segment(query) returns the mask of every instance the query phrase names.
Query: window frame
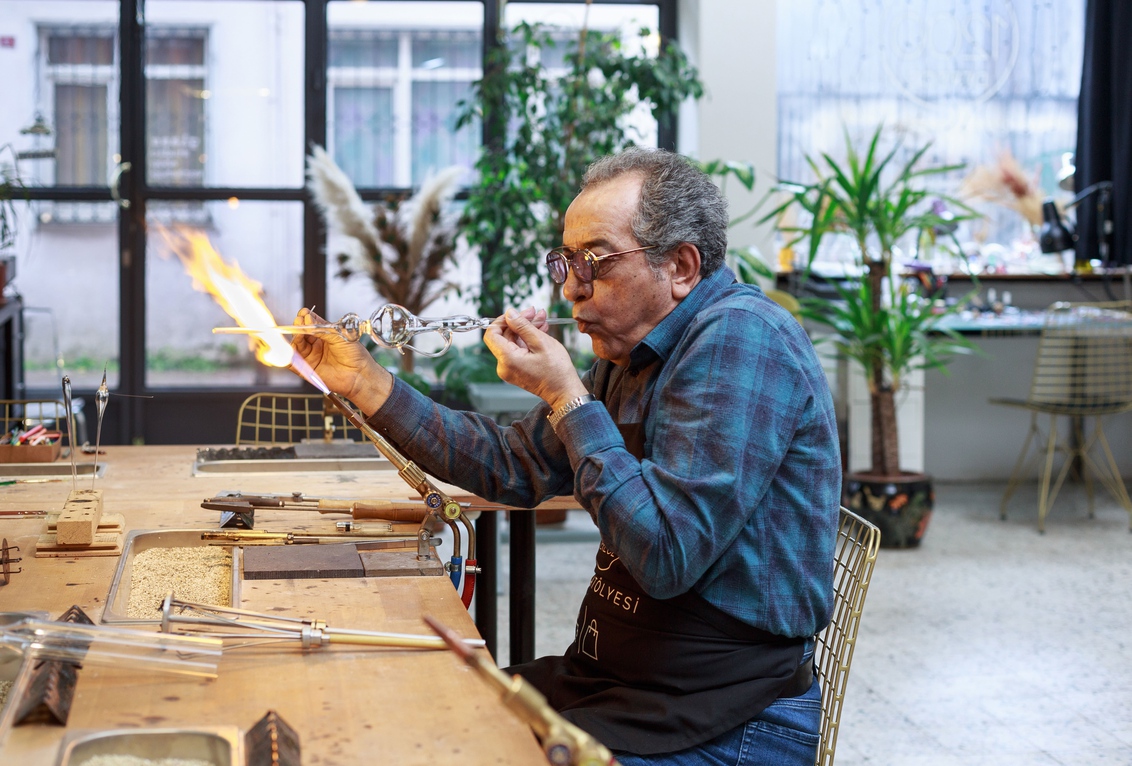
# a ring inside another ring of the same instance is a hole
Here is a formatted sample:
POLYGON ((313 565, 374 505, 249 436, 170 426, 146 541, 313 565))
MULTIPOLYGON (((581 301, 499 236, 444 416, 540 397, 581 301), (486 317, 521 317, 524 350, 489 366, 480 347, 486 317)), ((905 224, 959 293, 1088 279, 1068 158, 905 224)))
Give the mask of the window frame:
MULTIPOLYGON (((242 187, 209 185, 207 161, 204 187, 175 187, 150 185, 145 182, 145 61, 144 0, 118 0, 117 44, 114 49, 118 91, 115 97, 108 96, 119 131, 110 140, 109 157, 132 165, 112 192, 110 181, 117 166, 110 166, 107 182, 80 186, 35 186, 28 189, 27 198, 36 203, 109 203, 117 200, 119 263, 119 380, 114 393, 129 395, 109 411, 102 436, 104 443, 203 443, 217 439, 207 423, 224 419, 254 387, 242 386, 232 389, 158 389, 159 398, 145 399, 156 392, 145 384, 146 344, 145 214, 147 202, 164 200, 191 201, 226 200, 234 196, 247 201, 292 201, 304 204, 302 284, 305 305, 325 304, 327 271, 322 221, 303 187, 242 187)), ((304 8, 304 152, 313 144, 326 145, 327 140, 328 0, 295 0, 304 8)), ((634 4, 658 6, 660 33, 664 39, 676 39, 677 0, 593 0, 598 4, 634 4)), ((482 62, 499 40, 502 19, 498 2, 483 0, 482 62)), ((404 187, 359 189, 362 199, 373 202, 388 194, 407 191, 404 187)), ((675 124, 659 126, 659 146, 676 147, 675 124)), ((491 125, 481 125, 480 145, 492 143, 491 125)), ((542 3, 583 4, 578 0, 537 0, 542 3)), ((75 396, 92 396, 94 391, 76 391, 75 396)), ((216 139, 208 134, 206 116, 206 142, 216 139)), ((534 0, 509 0, 513 3, 526 3, 534 0)))

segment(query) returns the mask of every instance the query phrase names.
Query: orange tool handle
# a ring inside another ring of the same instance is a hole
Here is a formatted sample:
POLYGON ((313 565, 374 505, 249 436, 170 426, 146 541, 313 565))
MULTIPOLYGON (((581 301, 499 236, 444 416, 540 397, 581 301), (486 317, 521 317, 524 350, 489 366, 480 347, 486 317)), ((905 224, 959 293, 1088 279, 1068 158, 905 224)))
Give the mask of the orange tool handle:
POLYGON ((370 519, 379 519, 397 522, 408 522, 421 523, 429 514, 429 509, 422 504, 410 504, 406 501, 373 500, 363 501, 356 501, 321 499, 319 503, 319 511, 324 512, 350 512, 355 520, 370 519))

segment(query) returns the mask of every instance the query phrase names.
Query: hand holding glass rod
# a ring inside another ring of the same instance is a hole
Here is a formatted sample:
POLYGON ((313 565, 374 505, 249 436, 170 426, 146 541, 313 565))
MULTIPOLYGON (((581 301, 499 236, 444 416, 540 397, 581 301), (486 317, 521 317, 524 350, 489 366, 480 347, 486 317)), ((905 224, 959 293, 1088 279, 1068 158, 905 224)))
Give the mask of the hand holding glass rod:
MULTIPOLYGON (((368 335, 381 346, 395 349, 402 353, 408 348, 424 356, 435 357, 442 355, 451 347, 453 333, 471 331, 485 328, 497 320, 492 318, 461 315, 432 318, 421 318, 398 304, 386 304, 372 313, 369 319, 363 320, 355 313, 349 313, 336 323, 279 326, 271 328, 221 327, 212 329, 215 334, 251 334, 271 330, 287 334, 338 335, 349 341, 356 342, 364 335, 368 335), (424 351, 410 344, 417 336, 425 333, 438 333, 444 340, 443 348, 435 352, 424 351)), ((572 318, 549 317, 544 320, 550 325, 575 323, 572 318)))

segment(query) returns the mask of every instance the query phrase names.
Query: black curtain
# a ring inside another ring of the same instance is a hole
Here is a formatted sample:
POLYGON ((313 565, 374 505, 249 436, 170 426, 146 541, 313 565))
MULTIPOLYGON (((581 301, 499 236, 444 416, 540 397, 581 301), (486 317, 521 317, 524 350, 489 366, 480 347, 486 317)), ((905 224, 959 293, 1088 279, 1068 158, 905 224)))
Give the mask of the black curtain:
MULTIPOLYGON (((1132 264, 1132 116, 1132 0, 1087 0, 1083 69, 1078 111, 1079 115, 1075 179, 1077 193, 1100 181, 1113 181, 1111 219, 1114 225, 1109 262, 1117 264, 1132 264)), ((1082 201, 1077 210, 1078 233, 1077 258, 1081 262, 1100 257, 1096 207, 1096 194, 1082 201)))

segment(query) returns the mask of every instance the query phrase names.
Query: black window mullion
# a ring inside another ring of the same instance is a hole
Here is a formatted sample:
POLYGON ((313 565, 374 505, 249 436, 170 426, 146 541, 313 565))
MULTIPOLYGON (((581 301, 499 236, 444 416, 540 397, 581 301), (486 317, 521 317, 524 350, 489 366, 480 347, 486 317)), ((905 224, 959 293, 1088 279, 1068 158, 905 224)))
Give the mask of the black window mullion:
MULTIPOLYGON (((119 27, 120 49, 120 151, 122 163, 129 163, 130 169, 119 176, 119 192, 121 199, 129 206, 119 210, 120 288, 119 336, 120 340, 120 369, 119 388, 123 393, 136 395, 145 388, 145 205, 146 154, 145 149, 144 11, 144 0, 121 0, 119 27)), ((120 418, 120 436, 123 443, 130 443, 144 435, 143 398, 127 398, 123 400, 124 417, 120 418)))
MULTIPOLYGON (((309 152, 314 145, 326 147, 327 131, 326 81, 328 61, 328 39, 327 0, 305 0, 305 132, 304 151, 309 152)), ((305 305, 325 306, 327 289, 325 256, 322 251, 325 233, 321 218, 312 201, 304 194, 303 292, 305 305)))

